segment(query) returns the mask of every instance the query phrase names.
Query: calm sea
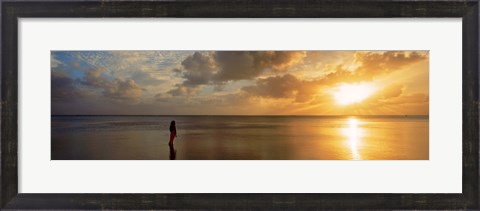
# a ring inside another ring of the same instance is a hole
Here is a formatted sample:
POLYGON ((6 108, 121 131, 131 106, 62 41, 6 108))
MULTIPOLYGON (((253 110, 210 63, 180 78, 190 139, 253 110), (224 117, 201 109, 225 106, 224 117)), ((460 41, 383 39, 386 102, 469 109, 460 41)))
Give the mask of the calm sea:
POLYGON ((51 159, 56 160, 164 160, 168 159, 189 160, 429 160, 429 116, 52 116, 51 129, 51 159), (171 120, 176 120, 178 136, 173 147, 169 147, 169 125, 171 120))

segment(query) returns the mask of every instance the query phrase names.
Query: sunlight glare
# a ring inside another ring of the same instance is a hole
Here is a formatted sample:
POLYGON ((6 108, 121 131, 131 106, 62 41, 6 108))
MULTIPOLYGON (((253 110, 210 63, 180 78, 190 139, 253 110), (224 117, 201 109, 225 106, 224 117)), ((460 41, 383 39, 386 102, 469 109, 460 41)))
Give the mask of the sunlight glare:
POLYGON ((373 94, 374 90, 373 86, 369 84, 364 83, 358 84, 343 84, 339 86, 334 90, 333 94, 337 103, 341 105, 347 105, 349 104, 361 102, 372 94, 373 94))
POLYGON ((354 118, 350 118, 348 121, 349 127, 347 131, 346 130, 346 134, 348 137, 349 141, 349 145, 351 152, 353 161, 354 160, 360 160, 361 158, 360 154, 358 150, 358 146, 360 138, 360 129, 358 128, 358 124, 359 124, 358 120, 354 118))
POLYGON ((357 120, 353 118, 349 119, 349 124, 351 129, 356 129, 356 128, 358 124, 358 120, 357 120))

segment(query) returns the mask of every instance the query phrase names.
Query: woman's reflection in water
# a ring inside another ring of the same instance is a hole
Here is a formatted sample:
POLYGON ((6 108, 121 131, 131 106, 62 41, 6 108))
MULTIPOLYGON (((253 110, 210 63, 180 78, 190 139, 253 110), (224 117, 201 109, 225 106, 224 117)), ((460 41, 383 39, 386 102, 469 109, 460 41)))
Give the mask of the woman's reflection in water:
POLYGON ((175 160, 176 158, 176 151, 173 144, 169 144, 170 150, 170 157, 169 155, 170 160, 175 160))

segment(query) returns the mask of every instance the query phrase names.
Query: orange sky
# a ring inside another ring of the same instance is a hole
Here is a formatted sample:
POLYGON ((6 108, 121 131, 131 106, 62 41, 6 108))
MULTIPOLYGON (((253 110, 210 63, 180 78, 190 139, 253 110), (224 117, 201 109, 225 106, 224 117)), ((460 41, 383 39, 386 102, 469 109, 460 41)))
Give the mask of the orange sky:
POLYGON ((51 56, 52 78, 52 114, 86 114, 163 115, 429 115, 429 66, 428 51, 54 51, 51 56))

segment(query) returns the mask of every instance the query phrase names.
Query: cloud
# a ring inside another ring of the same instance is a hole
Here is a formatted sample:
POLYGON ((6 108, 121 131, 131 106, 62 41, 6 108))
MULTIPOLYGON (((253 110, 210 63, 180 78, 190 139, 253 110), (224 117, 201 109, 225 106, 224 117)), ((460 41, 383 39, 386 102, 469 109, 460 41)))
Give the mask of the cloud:
POLYGON ((406 87, 402 84, 393 84, 383 89, 376 94, 377 95, 379 99, 387 99, 391 98, 398 97, 404 93, 406 87))
POLYGON ((153 86, 176 77, 175 75, 169 74, 171 69, 174 68, 180 64, 188 54, 188 52, 178 51, 69 51, 64 58, 81 64, 82 71, 86 71, 90 69, 101 69, 104 74, 115 78, 126 79, 133 79, 139 86, 153 86))
POLYGON ((428 103, 429 101, 429 96, 423 93, 414 93, 412 94, 411 94, 400 96, 396 98, 393 98, 386 101, 383 103, 395 105, 407 104, 424 103, 428 103))
POLYGON ((340 64, 335 64, 325 65, 323 69, 327 74, 317 79, 318 83, 328 86, 340 83, 350 83, 364 81, 370 81, 395 71, 406 70, 405 68, 418 62, 428 58, 428 54, 425 52, 399 52, 395 51, 379 52, 367 52, 361 51, 354 54, 355 58, 356 67, 352 69, 348 68, 344 65, 340 64))
POLYGON ((181 63, 185 70, 183 76, 185 80, 182 85, 194 87, 195 86, 209 83, 215 71, 216 66, 215 62, 211 56, 207 54, 203 54, 196 51, 193 55, 189 56, 181 63))
POLYGON ((103 70, 101 69, 91 69, 87 71, 86 70, 84 78, 80 82, 84 85, 91 86, 99 88, 106 86, 104 85, 109 83, 107 79, 102 76, 103 70))
POLYGON ((143 89, 138 85, 137 85, 135 81, 131 79, 123 80, 115 78, 111 79, 106 78, 102 73, 103 73, 102 69, 91 69, 85 73, 84 78, 80 80, 81 84, 87 86, 98 89, 102 90, 102 96, 105 97, 116 100, 131 100, 135 101, 142 96, 142 91, 146 91, 143 89))
POLYGON ((183 86, 187 86, 192 87, 207 84, 222 84, 231 81, 256 79, 256 77, 269 70, 274 71, 283 71, 288 67, 301 62, 306 55, 306 52, 294 51, 217 51, 213 52, 197 52, 187 57, 181 62, 183 69, 174 68, 174 74, 181 74, 184 79, 183 86))
POLYGON ((222 90, 223 86, 230 81, 245 80, 250 80, 255 78, 268 70, 275 71, 281 71, 290 66, 302 61, 306 54, 305 52, 295 51, 217 51, 215 52, 197 52, 187 57, 181 62, 182 70, 174 67, 173 72, 178 75, 181 75, 184 80, 181 84, 177 84, 176 87, 168 92, 173 95, 191 95, 197 93, 197 86, 209 84, 214 84, 216 91, 222 90))
MULTIPOLYGON (((372 81, 395 71, 410 71, 409 67, 418 62, 428 59, 428 52, 424 51, 415 52, 402 52, 392 51, 382 52, 360 51, 354 53, 355 61, 355 67, 347 67, 344 65, 324 65, 324 71, 329 73, 311 82, 316 84, 324 89, 330 87, 343 83, 357 83, 367 81, 372 81)), ((428 111, 428 94, 418 93, 414 95, 406 93, 407 86, 403 84, 393 84, 382 88, 372 95, 360 103, 346 106, 345 109, 363 109, 371 112, 376 110, 380 111, 393 106, 397 108, 387 111, 391 113, 399 113, 409 111, 404 105, 407 104, 417 104, 422 112, 428 111)))
POLYGON ((428 52, 420 52, 412 51, 414 52, 397 51, 375 52, 371 52, 359 51, 354 54, 355 60, 358 66, 354 73, 366 79, 370 79, 379 75, 382 75, 390 72, 399 70, 407 66, 428 58, 428 52))
POLYGON ((199 90, 199 86, 210 83, 213 76, 216 71, 216 64, 214 60, 210 54, 206 53, 195 52, 194 54, 187 57, 181 62, 183 69, 174 68, 172 72, 176 75, 180 76, 184 79, 182 83, 176 84, 175 87, 167 92, 173 96, 189 96, 197 94, 199 90))
POLYGON ((361 107, 367 108, 369 109, 373 109, 391 106, 395 106, 398 108, 406 104, 424 104, 427 108, 428 111, 428 95, 424 93, 406 93, 406 86, 402 84, 393 84, 383 88, 365 100, 361 103, 361 107))
POLYGON ((357 82, 361 80, 362 80, 361 75, 354 71, 349 70, 343 65, 326 65, 324 71, 329 72, 329 73, 322 77, 316 80, 321 84, 324 85, 333 85, 339 83, 348 83, 357 82))
POLYGON ((86 96, 86 94, 79 89, 77 87, 77 82, 63 74, 61 74, 57 72, 52 72, 51 81, 51 92, 52 100, 55 101, 66 101, 64 102, 73 101, 77 99, 77 98, 86 96))
MULTIPOLYGON (((353 65, 348 66, 335 64, 322 66, 328 74, 308 80, 303 80, 294 75, 292 67, 305 58, 305 52, 266 52, 232 51, 221 51, 208 54, 211 58, 202 60, 211 63, 207 76, 202 84, 215 84, 214 91, 218 91, 223 86, 227 86, 231 81, 255 79, 255 85, 250 85, 239 88, 244 95, 243 99, 257 98, 270 99, 290 99, 292 103, 311 103, 322 104, 331 102, 331 97, 324 92, 325 88, 342 83, 351 83, 371 80, 394 71, 405 70, 415 63, 424 60, 428 57, 428 52, 356 52, 348 53, 351 57, 355 55, 355 59, 351 59, 353 65), (273 77, 254 79, 266 73, 275 73, 273 77)), ((405 85, 396 84, 380 91, 372 97, 370 103, 380 103, 394 98, 406 100, 404 92, 406 88, 405 85)), ((188 86, 184 84, 179 84, 168 93, 176 96, 181 95, 188 95, 192 97, 198 93, 197 86, 188 86)))
POLYGON ((269 67, 273 68, 277 70, 281 70, 286 67, 296 64, 302 61, 306 55, 306 52, 302 51, 258 51, 260 52, 255 52, 255 58, 257 62, 257 65, 261 67, 269 67))
POLYGON ((243 87, 242 90, 251 96, 269 98, 294 98, 296 102, 304 102, 312 100, 317 93, 316 90, 318 86, 315 81, 310 81, 300 80, 294 76, 290 74, 286 74, 282 76, 276 76, 270 77, 263 79, 257 79, 255 85, 243 87))
POLYGON ((133 112, 123 108, 139 108, 143 105, 153 111, 179 114, 186 113, 199 113, 226 114, 237 113, 274 114, 295 113, 336 114, 344 108, 346 112, 355 107, 365 110, 387 111, 393 113, 402 113, 401 109, 408 111, 418 108, 428 111, 428 89, 423 93, 416 93, 425 90, 425 86, 419 85, 428 73, 428 51, 409 52, 375 51, 314 51, 310 52, 294 51, 203 51, 196 52, 178 51, 137 52, 132 51, 115 51, 111 52, 72 52, 51 54, 52 74, 52 101, 64 105, 77 103, 93 107, 101 104, 103 111, 109 112, 108 105, 113 103, 125 113, 133 112), (377 85, 389 85, 380 89, 370 97, 355 105, 340 106, 335 104, 333 95, 328 91, 343 83, 371 83, 377 85), (59 102, 73 99, 82 99, 75 102, 59 102), (403 84, 391 84, 392 80, 403 84), (397 78, 405 73, 405 77, 397 78), (423 72, 419 74, 414 71, 423 72))
POLYGON ((306 55, 306 52, 296 51, 218 51, 213 55, 219 67, 219 72, 213 77, 217 81, 230 81, 252 79, 260 75, 269 69, 275 71, 281 71, 288 67, 301 62, 306 55))
POLYGON ((59 66, 63 63, 60 61, 56 58, 54 53, 51 53, 51 66, 52 70, 54 68, 60 67, 59 66))
POLYGON ((131 79, 133 80, 137 83, 146 86, 154 86, 159 84, 163 82, 165 82, 166 81, 153 76, 155 75, 151 74, 153 73, 141 71, 140 70, 133 73, 132 72, 131 79))
MULTIPOLYGON (((242 90, 247 96, 268 99, 291 99, 290 103, 299 103, 307 105, 316 105, 333 103, 331 95, 326 90, 325 86, 329 86, 333 84, 327 84, 324 82, 331 82, 333 78, 324 78, 316 80, 302 80, 290 74, 286 74, 282 76, 275 76, 262 79, 257 79, 255 85, 242 87, 242 90)), ((428 95, 419 93, 413 95, 405 93, 406 87, 404 84, 393 84, 380 89, 371 96, 360 103, 346 106, 346 107, 350 107, 354 106, 358 108, 372 109, 374 107, 379 108, 383 106, 394 105, 399 105, 413 103, 428 103, 428 95)), ((347 75, 352 73, 343 73, 347 75)))
POLYGON ((103 95, 110 98, 120 100, 136 100, 141 97, 143 89, 138 86, 135 82, 135 81, 130 79, 124 81, 116 79, 106 87, 104 87, 104 90, 103 95))
POLYGON ((249 86, 241 88, 248 93, 255 96, 275 98, 289 98, 294 96, 298 91, 298 87, 302 85, 298 79, 292 75, 288 74, 282 76, 271 77, 264 79, 258 79, 255 86, 249 86))
POLYGON ((181 84, 177 84, 174 89, 172 89, 166 93, 173 95, 171 96, 189 96, 196 95, 199 91, 199 87, 193 87, 185 86, 181 84))
POLYGON ((215 81, 224 81, 235 80, 250 79, 256 76, 260 75, 262 69, 255 67, 255 60, 253 55, 252 57, 252 52, 238 51, 226 51, 224 52, 215 52, 214 58, 220 68, 219 72, 215 76, 215 81))

